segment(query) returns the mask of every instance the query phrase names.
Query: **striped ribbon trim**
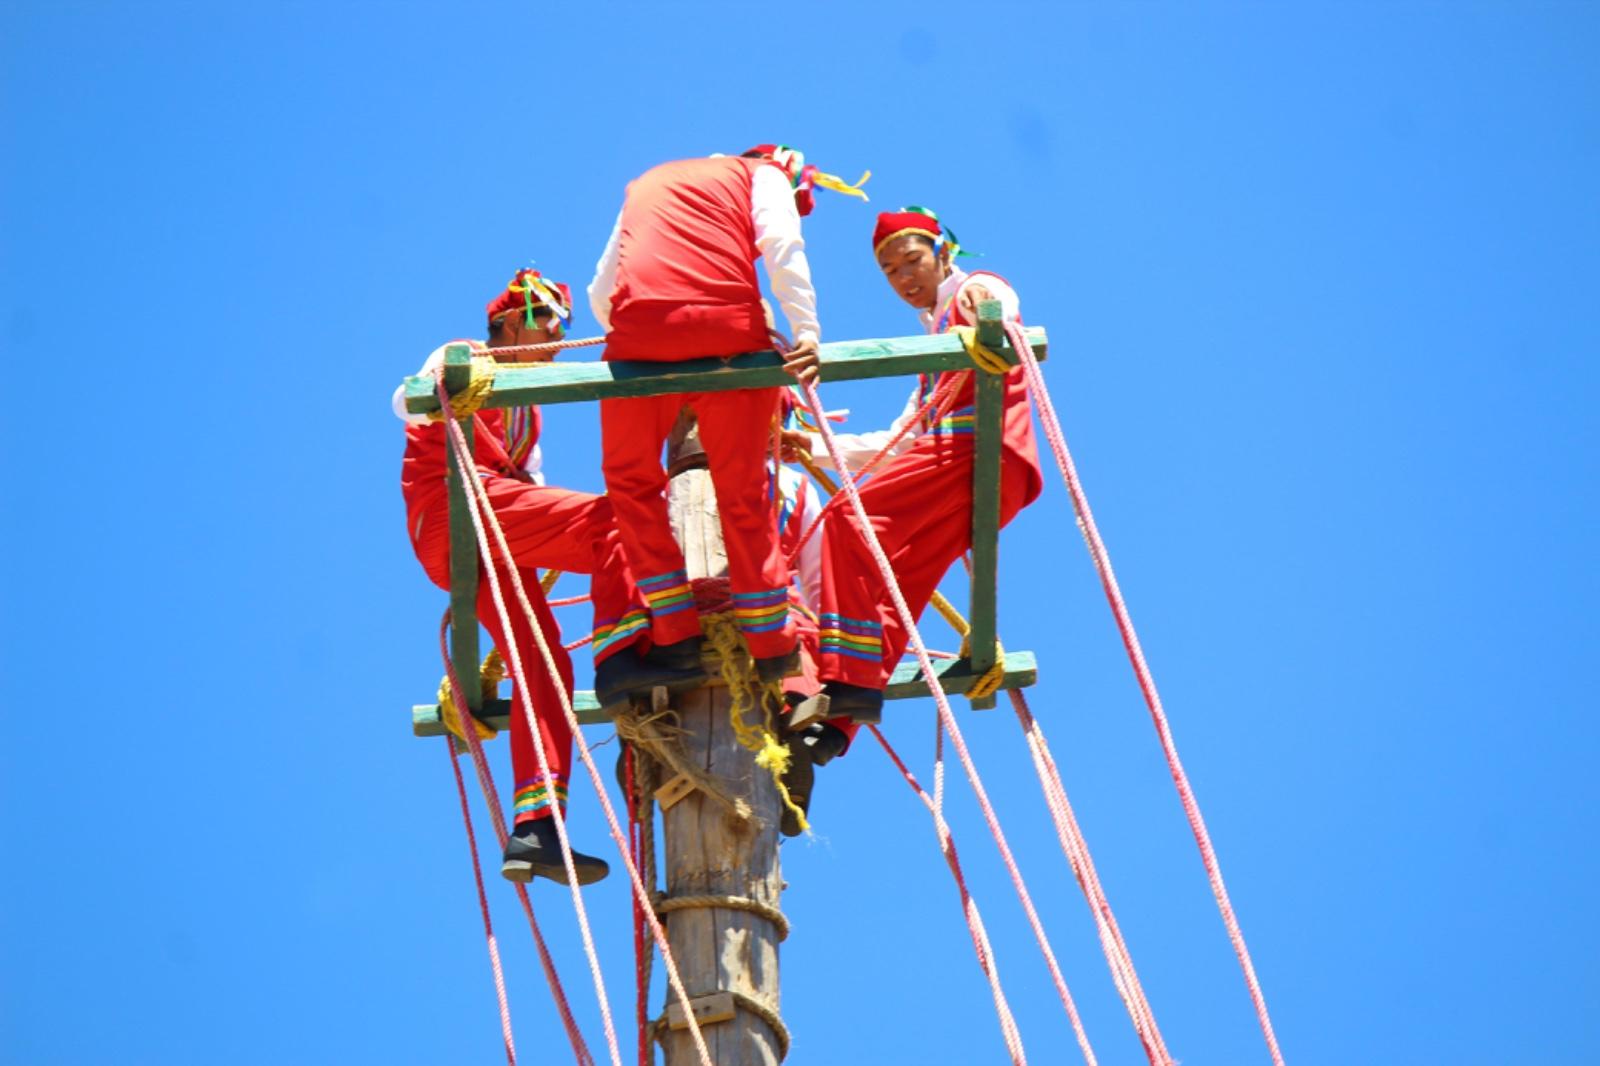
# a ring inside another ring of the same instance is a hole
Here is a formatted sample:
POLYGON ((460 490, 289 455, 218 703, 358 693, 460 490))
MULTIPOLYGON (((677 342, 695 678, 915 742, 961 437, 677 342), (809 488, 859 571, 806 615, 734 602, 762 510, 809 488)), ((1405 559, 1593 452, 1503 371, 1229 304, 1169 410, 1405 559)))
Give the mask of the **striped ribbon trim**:
POLYGON ((882 628, 878 623, 855 619, 833 613, 823 613, 819 619, 819 634, 821 654, 833 654, 877 662, 883 659, 882 628))
POLYGON ((598 659, 609 649, 629 641, 649 626, 650 614, 648 610, 640 608, 629 612, 619 619, 601 621, 594 630, 592 648, 594 656, 598 659))
POLYGON ((550 809, 553 797, 565 810, 568 800, 568 785, 561 775, 552 773, 548 778, 542 776, 527 782, 519 783, 515 791, 514 804, 514 814, 518 819, 550 809))
POLYGON ((693 608, 693 594, 685 570, 680 570, 642 580, 638 584, 652 614, 658 617, 693 608))

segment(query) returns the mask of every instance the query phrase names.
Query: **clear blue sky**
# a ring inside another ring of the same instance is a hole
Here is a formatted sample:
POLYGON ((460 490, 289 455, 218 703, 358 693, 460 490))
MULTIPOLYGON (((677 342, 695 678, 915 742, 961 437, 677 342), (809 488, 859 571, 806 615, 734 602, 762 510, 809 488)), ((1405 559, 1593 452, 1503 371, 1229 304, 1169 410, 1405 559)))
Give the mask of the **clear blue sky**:
MULTIPOLYGON (((847 178, 870 166, 872 207, 826 194, 806 228, 828 339, 915 333, 867 254, 873 209, 931 204, 1022 291, 1027 318, 1050 329, 1049 379, 1213 832, 1290 1063, 1576 1063, 1599 1055, 1595 839, 1596 351, 1600 346, 1600 12, 1588 4, 1130 5, 129 5, 19 2, 0 15, 0 324, 13 397, 5 418, 3 681, 10 711, 0 773, 0 1061, 23 1064, 493 1063, 500 1035, 442 742, 412 739, 407 710, 437 684, 434 629, 442 600, 409 555, 397 483, 401 443, 387 394, 437 343, 478 329, 484 300, 520 264, 584 283, 629 178, 658 161, 782 139, 847 178)), ((1043 662, 1033 694, 1170 1047, 1186 1065, 1266 1062, 1254 1019, 1174 793, 1058 481, 1003 540, 1002 635, 1043 662)), ((784 1006, 799 1063, 1001 1062, 998 1029, 926 816, 875 748, 823 770, 813 842, 785 846, 784 1006)), ((1104 1064, 1142 1061, 1048 823, 1013 719, 960 711, 1104 1064)), ((952 775, 951 814, 1033 1062, 1082 1061, 965 786, 952 775)), ((560 1035, 511 893, 493 885, 523 1054, 560 1035)), ((589 891, 617 1015, 631 1015, 627 895, 619 877, 589 891)), ((549 412, 550 473, 559 484, 599 488, 594 410, 549 412)), ((534 893, 592 1044, 601 1034, 564 892, 544 883, 534 893)), ((933 708, 925 700, 893 708, 888 732, 927 770, 933 708)), ((897 411, 902 383, 827 387, 866 424, 897 411)), ((603 847, 593 793, 575 789, 576 832, 603 847)))

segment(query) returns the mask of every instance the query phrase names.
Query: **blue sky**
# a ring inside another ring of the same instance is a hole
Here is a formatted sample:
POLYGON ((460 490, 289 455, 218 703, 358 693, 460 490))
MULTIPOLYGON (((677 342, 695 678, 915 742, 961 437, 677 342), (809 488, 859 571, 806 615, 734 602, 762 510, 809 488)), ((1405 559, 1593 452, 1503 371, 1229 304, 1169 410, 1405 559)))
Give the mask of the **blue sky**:
MULTIPOLYGON (((1590 1062, 1598 1039, 1595 817, 1595 352, 1600 346, 1600 17, 1590 4, 854 6, 18 4, 0 14, 0 326, 15 398, 1 424, 8 491, 0 531, 11 564, 0 648, 12 713, 0 761, 0 1061, 20 1063, 492 1063, 500 1035, 442 742, 412 739, 406 711, 436 685, 439 594, 419 572, 404 537, 390 391, 437 343, 478 329, 482 303, 521 264, 585 283, 629 178, 658 161, 781 139, 847 178, 870 166, 872 207, 826 194, 806 226, 826 339, 913 334, 917 323, 879 280, 867 249, 873 209, 931 204, 1021 290, 1027 319, 1050 330, 1050 383, 1216 842, 1290 1063, 1590 1062)), ((1268 1061, 1187 828, 1058 480, 1002 542, 1002 635, 1043 664, 1032 694, 1171 1050, 1186 1064, 1268 1061)), ((927 817, 879 752, 864 747, 821 772, 814 840, 785 846, 784 1008, 800 1063, 1000 1062, 1003 1047, 927 817)), ((1040 803, 1014 720, 963 710, 963 722, 1104 1064, 1143 1061, 1040 803)), ((949 811, 1032 1062, 1082 1061, 970 796, 954 774, 949 811)), ((561 1037, 511 893, 491 886, 523 1055, 561 1037)), ((549 471, 557 483, 599 489, 595 411, 548 410, 549 471)), ((615 1012, 631 1015, 627 895, 617 877, 589 891, 615 1012)), ((564 891, 543 884, 534 896, 592 1045, 601 1034, 564 891)), ((925 773, 931 757, 932 703, 894 706, 888 732, 925 773)), ((903 382, 826 387, 866 425, 897 411, 903 382)), ((604 845, 588 786, 573 801, 576 833, 604 845)))

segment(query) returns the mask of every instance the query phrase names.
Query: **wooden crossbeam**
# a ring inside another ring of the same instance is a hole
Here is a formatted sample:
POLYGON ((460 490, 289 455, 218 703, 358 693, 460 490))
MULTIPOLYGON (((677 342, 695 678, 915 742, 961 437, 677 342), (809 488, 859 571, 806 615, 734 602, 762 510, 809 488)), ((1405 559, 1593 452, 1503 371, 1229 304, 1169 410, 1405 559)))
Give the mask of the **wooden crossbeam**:
MULTIPOLYGON (((1001 443, 1004 409, 1004 376, 980 371, 975 376, 975 421, 972 528, 972 568, 969 605, 970 649, 973 669, 980 673, 992 668, 996 660, 996 630, 1001 462, 1001 443)), ((984 300, 979 305, 978 342, 995 351, 1006 343, 1000 301, 984 300)), ((973 701, 974 709, 993 709, 995 702, 993 696, 973 701)))
MULTIPOLYGON (((942 688, 950 694, 964 694, 984 671, 974 671, 968 659, 935 660, 934 666, 942 688)), ((908 699, 926 696, 930 692, 915 663, 907 662, 897 668, 885 690, 886 699, 908 699)), ((1037 663, 1032 651, 1007 651, 1005 677, 1001 689, 1030 687, 1037 682, 1037 663)), ((412 707, 414 736, 429 737, 446 733, 437 704, 423 704, 412 707)), ((573 693, 573 708, 582 724, 602 724, 609 721, 591 691, 581 690, 573 693)), ((501 730, 509 728, 511 705, 509 700, 497 699, 486 702, 476 716, 492 727, 501 730)))
MULTIPOLYGON (((795 380, 782 369, 780 355, 769 350, 720 359, 712 358, 669 363, 556 361, 533 364, 507 364, 499 367, 484 407, 563 403, 697 391, 716 391, 793 385, 795 380)), ((958 337, 950 334, 823 343, 819 352, 821 381, 829 382, 967 369, 973 366, 958 337)), ((405 380, 406 408, 413 413, 437 412, 439 404, 431 378, 412 376, 405 380)), ((1041 327, 1027 330, 1036 358, 1046 359, 1047 336, 1041 327)), ((1019 360, 1001 333, 989 346, 1014 366, 1019 360)))

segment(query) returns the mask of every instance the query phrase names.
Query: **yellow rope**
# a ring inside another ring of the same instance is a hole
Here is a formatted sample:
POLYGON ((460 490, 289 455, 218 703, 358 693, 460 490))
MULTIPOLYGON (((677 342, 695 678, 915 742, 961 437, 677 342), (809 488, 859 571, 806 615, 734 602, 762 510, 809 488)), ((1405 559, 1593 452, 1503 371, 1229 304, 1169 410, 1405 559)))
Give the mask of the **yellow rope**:
POLYGON ((958 326, 951 329, 960 339, 968 355, 978 367, 992 374, 1004 374, 1011 369, 1010 365, 999 355, 979 342, 975 331, 972 327, 958 326))
POLYGON ((562 575, 562 571, 552 569, 546 571, 540 580, 541 591, 547 594, 551 591, 559 579, 562 575))
POLYGON ((783 803, 796 817, 802 831, 809 831, 809 824, 803 811, 795 804, 782 780, 789 764, 790 752, 763 723, 752 724, 745 719, 746 713, 760 705, 763 697, 782 702, 781 683, 774 682, 764 688, 757 680, 753 662, 731 616, 725 613, 700 616, 707 638, 720 657, 720 671, 731 697, 730 719, 736 738, 741 746, 754 753, 756 765, 769 771, 783 803))
MULTIPOLYGON (((497 650, 491 650, 485 658, 480 671, 480 689, 484 702, 496 698, 499 684, 506 676, 505 667, 497 650)), ((454 703, 448 676, 441 680, 438 692, 438 699, 441 720, 449 732, 458 738, 465 740, 461 722, 461 713, 454 703)), ((480 741, 491 739, 497 735, 497 730, 474 716, 473 721, 480 741)))
MULTIPOLYGON (((976 679, 964 695, 970 701, 980 700, 991 696, 1000 689, 1005 677, 1005 653, 1002 643, 996 638, 996 662, 985 674, 976 679)), ((962 638, 960 653, 964 658, 971 655, 970 639, 970 624, 942 594, 934 592, 931 604, 962 638)))
MULTIPOLYGON (((475 356, 471 362, 471 377, 467 387, 449 398, 456 417, 461 418, 473 414, 480 409, 489 396, 495 375, 495 361, 487 357, 475 356)), ((443 412, 429 412, 427 418, 433 422, 443 421, 443 412)))

